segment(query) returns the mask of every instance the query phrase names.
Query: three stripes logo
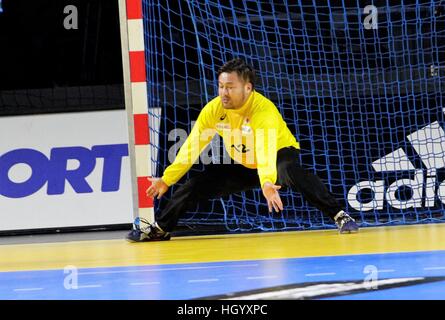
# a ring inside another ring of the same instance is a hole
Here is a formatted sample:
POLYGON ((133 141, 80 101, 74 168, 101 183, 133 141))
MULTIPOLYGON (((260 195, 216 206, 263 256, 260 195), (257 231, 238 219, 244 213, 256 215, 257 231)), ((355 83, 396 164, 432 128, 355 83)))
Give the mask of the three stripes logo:
POLYGON ((350 206, 358 211, 382 210, 385 205, 398 209, 421 208, 430 208, 436 206, 436 200, 445 204, 445 181, 439 182, 439 173, 443 173, 441 169, 445 168, 445 133, 437 121, 436 121, 407 136, 409 142, 421 161, 421 168, 415 166, 403 148, 398 149, 373 162, 373 168, 383 180, 367 181, 362 181, 351 187, 348 193, 348 201, 350 206), (363 194, 370 195, 364 199, 363 194), (396 180, 392 182, 390 178, 394 179, 394 175, 396 180))

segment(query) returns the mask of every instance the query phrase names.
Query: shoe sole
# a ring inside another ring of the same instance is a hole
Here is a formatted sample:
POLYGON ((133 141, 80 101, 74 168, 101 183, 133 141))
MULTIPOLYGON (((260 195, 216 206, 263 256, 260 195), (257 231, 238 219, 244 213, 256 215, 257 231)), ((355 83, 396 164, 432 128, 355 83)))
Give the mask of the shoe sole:
POLYGON ((165 241, 169 241, 170 239, 170 237, 166 237, 168 238, 160 239, 147 239, 139 241, 126 238, 124 239, 127 241, 131 243, 135 243, 148 242, 154 242, 165 241))

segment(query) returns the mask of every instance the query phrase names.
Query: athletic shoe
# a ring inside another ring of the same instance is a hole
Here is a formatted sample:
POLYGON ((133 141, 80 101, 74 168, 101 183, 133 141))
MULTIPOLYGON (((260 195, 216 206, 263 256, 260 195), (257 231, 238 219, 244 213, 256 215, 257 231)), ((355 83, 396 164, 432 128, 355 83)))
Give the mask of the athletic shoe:
POLYGON ((357 233, 359 229, 359 228, 354 219, 349 216, 348 214, 344 213, 342 215, 335 220, 335 222, 339 230, 340 235, 341 234, 350 233, 357 233))
POLYGON ((150 224, 147 220, 137 217, 133 224, 133 228, 130 233, 126 237, 126 239, 131 242, 139 242, 160 241, 165 241, 170 240, 170 233, 165 232, 158 227, 156 223, 150 224))

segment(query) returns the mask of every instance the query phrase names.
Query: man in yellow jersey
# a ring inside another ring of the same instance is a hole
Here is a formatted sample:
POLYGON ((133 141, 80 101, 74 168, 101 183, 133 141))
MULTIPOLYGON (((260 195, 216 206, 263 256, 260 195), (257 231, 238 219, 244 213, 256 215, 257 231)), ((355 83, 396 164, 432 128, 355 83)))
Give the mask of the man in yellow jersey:
POLYGON ((157 218, 155 223, 149 224, 145 221, 145 228, 136 223, 132 231, 128 234, 127 239, 135 242, 168 240, 181 215, 192 205, 201 200, 219 197, 260 187, 267 202, 270 212, 283 210, 283 206, 278 190, 283 186, 289 187, 294 191, 302 193, 307 201, 335 221, 341 233, 351 233, 359 231, 354 219, 350 217, 318 177, 304 169, 299 162, 299 144, 288 128, 277 108, 270 100, 254 90, 255 74, 252 68, 240 59, 234 59, 223 65, 218 72, 219 96, 210 101, 201 111, 190 134, 171 165, 166 168, 161 178, 151 178, 152 184, 147 190, 147 196, 160 198, 169 188, 183 177, 195 162, 203 150, 210 142, 215 134, 219 134, 223 139, 227 151, 235 163, 229 164, 215 164, 207 166, 203 172, 187 181, 177 189, 168 203, 157 218))

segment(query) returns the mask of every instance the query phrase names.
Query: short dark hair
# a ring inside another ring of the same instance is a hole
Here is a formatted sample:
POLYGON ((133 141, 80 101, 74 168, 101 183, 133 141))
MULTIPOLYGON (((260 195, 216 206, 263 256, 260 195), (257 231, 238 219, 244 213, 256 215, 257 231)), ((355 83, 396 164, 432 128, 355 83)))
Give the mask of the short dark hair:
POLYGON ((254 69, 243 60, 239 58, 236 58, 231 60, 227 62, 222 66, 220 68, 218 71, 217 75, 218 79, 220 75, 225 72, 229 73, 234 72, 236 72, 244 81, 252 83, 252 88, 256 87, 255 86, 255 73, 254 69))

